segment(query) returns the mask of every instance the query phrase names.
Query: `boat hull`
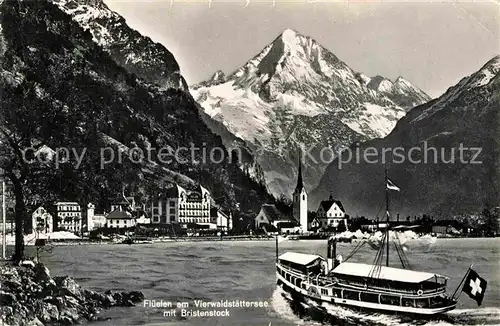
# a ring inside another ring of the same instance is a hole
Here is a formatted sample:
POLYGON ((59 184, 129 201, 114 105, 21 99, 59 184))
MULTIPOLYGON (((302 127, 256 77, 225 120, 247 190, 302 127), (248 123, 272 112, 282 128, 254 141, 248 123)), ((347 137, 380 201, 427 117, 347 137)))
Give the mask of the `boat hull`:
POLYGON ((277 272, 277 283, 284 285, 285 289, 293 292, 301 297, 310 299, 319 302, 324 302, 363 311, 376 312, 381 312, 389 314, 398 314, 424 316, 432 316, 444 313, 451 310, 455 309, 457 302, 450 302, 447 306, 432 308, 423 308, 399 306, 377 303, 339 298, 321 294, 320 289, 322 288, 312 285, 306 289, 299 287, 285 279, 285 278, 277 272))

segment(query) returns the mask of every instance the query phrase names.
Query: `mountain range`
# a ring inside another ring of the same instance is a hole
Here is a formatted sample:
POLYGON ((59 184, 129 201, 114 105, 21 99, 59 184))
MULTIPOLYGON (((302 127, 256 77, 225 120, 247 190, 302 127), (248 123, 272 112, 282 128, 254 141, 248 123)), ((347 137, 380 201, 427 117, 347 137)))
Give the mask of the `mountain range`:
MULTIPOLYGON (((165 188, 177 183, 188 189, 193 189, 200 183, 211 191, 216 204, 236 215, 258 211, 261 202, 274 202, 263 186, 255 182, 241 171, 240 167, 227 159, 220 163, 207 162, 200 150, 192 157, 186 152, 182 152, 181 158, 167 163, 161 162, 154 151, 151 159, 140 162, 128 151, 134 147, 147 152, 152 149, 191 147, 225 150, 220 138, 209 130, 200 116, 198 105, 189 93, 174 57, 166 48, 130 29, 121 17, 107 8, 103 1, 29 1, 5 0, 0 3, 0 42, 1 124, 3 135, 9 135, 11 141, 23 140, 12 148, 1 146, 13 155, 2 159, 2 167, 10 169, 10 163, 16 163, 31 176, 41 175, 27 165, 15 160, 15 154, 19 149, 36 143, 53 150, 64 147, 88 150, 79 169, 66 165, 54 172, 44 167, 44 181, 37 184, 43 188, 38 197, 41 201, 53 198, 83 202, 96 201, 102 209, 112 200, 123 193, 135 193, 143 202, 151 199, 165 188), (103 168, 99 167, 100 151, 104 148, 111 148, 124 154, 123 163, 117 160, 103 168)), ((23 187, 26 192, 35 186, 26 180, 23 187)))
POLYGON ((347 155, 347 150, 374 148, 380 153, 386 148, 402 147, 404 151, 426 144, 448 152, 461 146, 481 148, 480 164, 446 163, 429 164, 393 163, 391 153, 385 166, 391 179, 401 188, 401 192, 391 193, 391 209, 402 214, 429 212, 438 215, 461 214, 498 204, 499 192, 499 57, 494 58, 475 73, 463 79, 440 97, 432 100, 422 91, 401 76, 393 81, 381 76, 368 77, 352 69, 313 39, 287 29, 243 66, 227 76, 219 70, 208 80, 188 88, 174 57, 166 48, 130 28, 122 17, 108 8, 101 0, 67 0, 33 1, 3 0, 0 4, 0 73, 2 113, 2 130, 19 130, 52 148, 71 145, 89 148, 91 153, 78 171, 69 169, 43 184, 61 198, 80 201, 83 187, 86 200, 105 199, 125 190, 141 194, 147 199, 175 182, 190 190, 201 183, 211 191, 218 205, 250 218, 264 202, 275 201, 269 194, 289 196, 295 184, 300 148, 305 148, 312 156, 302 156, 305 186, 310 194, 309 210, 315 210, 319 202, 331 193, 341 200, 348 211, 374 216, 383 198, 384 164, 351 161, 339 167, 339 155, 347 155), (217 164, 205 163, 199 153, 186 163, 163 164, 157 161, 136 165, 129 160, 123 164, 112 164, 102 171, 97 168, 99 150, 106 146, 127 152, 131 148, 178 148, 190 144, 200 147, 241 150, 240 164, 233 161, 217 164), (70 180, 82 178, 82 185, 72 184, 70 180))
POLYGON ((205 121, 215 133, 219 134, 228 148, 242 147, 251 154, 262 172, 267 189, 275 196, 285 195, 290 197, 296 179, 298 152, 300 148, 306 148, 311 155, 304 163, 305 184, 311 188, 316 186, 328 163, 332 161, 338 151, 356 141, 362 141, 387 135, 408 109, 431 100, 429 96, 402 77, 397 78, 394 82, 381 76, 369 77, 355 71, 316 41, 293 30, 287 29, 248 62, 228 76, 219 70, 208 80, 191 87, 191 92, 196 101, 200 103, 205 115, 205 121))
POLYGON ((344 152, 341 157, 345 164, 337 160, 329 165, 317 188, 312 191, 310 198, 313 208, 331 191, 335 197, 340 198, 347 210, 373 217, 378 213, 383 215, 385 211, 384 204, 384 172, 387 167, 389 178, 402 190, 398 192, 390 191, 390 205, 392 212, 407 215, 425 212, 440 217, 447 217, 461 214, 478 212, 485 208, 491 208, 499 205, 500 189, 500 56, 496 56, 475 72, 447 90, 442 96, 410 110, 396 125, 393 131, 383 139, 374 139, 351 147, 351 153, 370 151, 376 153, 368 159, 349 160, 349 151, 344 152), (388 150, 386 157, 387 164, 382 163, 383 149, 388 150), (393 150, 400 147, 399 154, 393 150))

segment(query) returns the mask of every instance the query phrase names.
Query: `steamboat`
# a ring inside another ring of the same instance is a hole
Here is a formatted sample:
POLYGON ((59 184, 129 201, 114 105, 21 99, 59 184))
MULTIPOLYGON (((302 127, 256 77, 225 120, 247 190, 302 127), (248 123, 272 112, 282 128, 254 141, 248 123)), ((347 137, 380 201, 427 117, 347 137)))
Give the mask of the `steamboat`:
POLYGON ((331 258, 326 259, 317 255, 288 252, 279 256, 276 266, 277 283, 286 289, 308 298, 325 302, 369 310, 424 315, 434 315, 450 311, 456 307, 457 300, 447 295, 446 290, 447 277, 437 274, 390 267, 373 265, 360 263, 340 262, 337 258, 332 269, 331 258))
POLYGON ((342 256, 336 253, 336 240, 334 236, 328 240, 327 258, 317 255, 292 252, 288 252, 278 255, 278 241, 276 241, 276 269, 277 283, 286 290, 300 297, 356 309, 390 313, 429 316, 440 314, 455 309, 460 292, 456 297, 458 290, 471 270, 467 272, 459 286, 451 296, 446 292, 448 277, 435 273, 412 270, 408 260, 397 236, 390 237, 388 190, 392 189, 389 184, 386 171, 386 208, 387 222, 385 232, 379 248, 372 264, 348 262, 364 243, 358 244, 343 262, 342 256), (391 239, 403 268, 398 268, 389 266, 390 245, 391 239))

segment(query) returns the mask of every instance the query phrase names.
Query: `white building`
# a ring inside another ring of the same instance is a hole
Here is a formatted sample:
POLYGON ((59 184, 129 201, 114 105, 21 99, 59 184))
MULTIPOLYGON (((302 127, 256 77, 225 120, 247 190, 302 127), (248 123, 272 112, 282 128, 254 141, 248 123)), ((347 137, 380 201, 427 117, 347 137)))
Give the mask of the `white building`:
POLYGON ((188 191, 177 184, 168 190, 152 203, 151 210, 151 219, 152 223, 162 223, 160 224, 176 223, 183 224, 186 228, 188 223, 205 224, 211 224, 210 210, 211 206, 211 196, 209 191, 200 185, 196 191, 188 191))
POLYGON ((299 159, 298 176, 297 185, 293 193, 293 215, 296 220, 300 222, 300 226, 303 232, 308 232, 308 211, 307 193, 303 183, 302 177, 301 160, 299 155, 299 159))
POLYGON ((184 197, 185 200, 181 201, 179 205, 179 223, 198 223, 196 224, 205 223, 210 223, 210 214, 211 202, 210 195, 209 191, 200 185, 196 191, 192 191, 184 197))
POLYGON ((35 232, 35 230, 40 233, 52 233, 53 231, 53 218, 51 214, 47 212, 43 206, 39 206, 32 214, 32 228, 35 232))
POLYGON ((106 220, 107 220, 106 224, 108 228, 127 228, 134 227, 136 224, 136 220, 133 215, 129 212, 124 210, 117 209, 112 212, 106 216, 106 220))
POLYGON ((186 197, 188 192, 182 187, 176 184, 170 188, 164 193, 160 194, 158 198, 152 202, 151 209, 151 222, 154 223, 167 224, 179 221, 180 208, 180 204, 185 202, 186 197))
POLYGON ((330 194, 329 200, 323 201, 320 204, 317 211, 317 218, 321 223, 323 228, 330 227, 338 227, 342 222, 347 230, 347 220, 346 216, 345 211, 342 204, 339 200, 335 200, 330 194))
POLYGON ((58 228, 64 230, 78 233, 82 231, 82 215, 80 205, 76 202, 58 202, 55 204, 56 206, 58 222, 58 228))
POLYGON ((232 216, 230 212, 229 215, 225 214, 223 211, 216 207, 212 207, 210 211, 211 217, 211 223, 215 228, 226 231, 231 230, 233 227, 232 216))
POLYGON ((104 214, 95 214, 95 205, 91 203, 90 202, 87 206, 87 231, 89 231, 105 227, 107 222, 106 217, 104 214))
POLYGON ((274 233, 274 229, 279 230, 283 228, 292 228, 297 226, 298 222, 292 218, 288 217, 278 210, 274 204, 263 204, 259 212, 254 220, 256 230, 257 229, 265 229, 269 232, 271 229, 274 233), (268 225, 273 226, 268 228, 268 225))

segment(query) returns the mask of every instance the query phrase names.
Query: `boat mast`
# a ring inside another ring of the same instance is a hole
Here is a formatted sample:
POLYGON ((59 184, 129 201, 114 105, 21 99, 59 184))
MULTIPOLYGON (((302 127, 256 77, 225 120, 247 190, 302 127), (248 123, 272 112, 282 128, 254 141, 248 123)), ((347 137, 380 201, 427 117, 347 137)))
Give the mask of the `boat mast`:
POLYGON ((388 185, 387 171, 387 167, 385 167, 385 186, 386 206, 386 239, 387 243, 386 252, 386 266, 389 266, 389 218, 389 203, 388 190, 387 183, 388 185))

